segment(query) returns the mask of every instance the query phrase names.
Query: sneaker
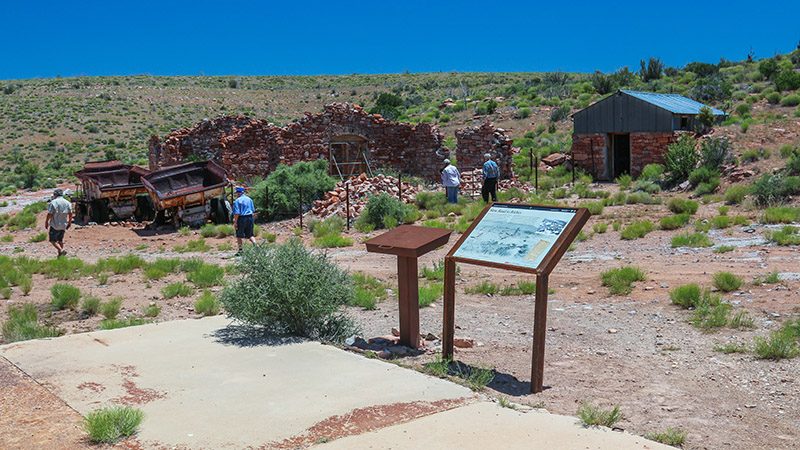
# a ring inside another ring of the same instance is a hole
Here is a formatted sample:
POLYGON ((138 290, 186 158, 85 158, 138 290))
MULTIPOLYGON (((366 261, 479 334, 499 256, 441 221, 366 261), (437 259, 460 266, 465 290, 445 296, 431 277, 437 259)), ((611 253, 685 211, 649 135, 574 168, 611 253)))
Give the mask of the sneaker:
POLYGON ((65 256, 67 255, 67 251, 66 250, 62 250, 60 251, 58 256, 60 257, 61 256, 65 256))

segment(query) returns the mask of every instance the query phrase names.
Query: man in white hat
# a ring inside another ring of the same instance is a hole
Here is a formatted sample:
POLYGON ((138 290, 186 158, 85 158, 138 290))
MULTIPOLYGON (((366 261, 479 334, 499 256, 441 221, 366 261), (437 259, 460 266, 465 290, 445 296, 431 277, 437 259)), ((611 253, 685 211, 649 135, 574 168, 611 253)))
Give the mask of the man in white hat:
POLYGON ((444 162, 445 166, 441 172, 442 183, 445 188, 448 203, 457 203, 458 190, 461 182, 460 179, 460 174, 457 168, 453 165, 451 163, 449 159, 445 159, 444 162))
POLYGON ((53 191, 52 200, 49 202, 44 226, 48 231, 48 235, 49 241, 57 251, 57 256, 63 256, 67 253, 64 247, 63 239, 66 231, 71 225, 73 218, 71 203, 63 197, 63 190, 58 188, 53 191))
POLYGON ((491 154, 487 152, 484 156, 485 160, 482 171, 483 178, 482 195, 484 202, 488 202, 490 195, 493 202, 497 202, 497 183, 499 176, 499 167, 491 158, 491 154))

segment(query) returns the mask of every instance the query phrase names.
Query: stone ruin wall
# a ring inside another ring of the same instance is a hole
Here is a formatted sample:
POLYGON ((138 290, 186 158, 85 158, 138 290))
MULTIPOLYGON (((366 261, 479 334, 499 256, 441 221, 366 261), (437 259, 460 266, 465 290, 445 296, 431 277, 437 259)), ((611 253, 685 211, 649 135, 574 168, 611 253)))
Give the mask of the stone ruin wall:
POLYGON ((512 140, 505 135, 505 130, 498 128, 487 121, 477 126, 464 128, 456 131, 457 146, 456 153, 457 164, 462 172, 470 171, 482 167, 485 160, 484 155, 488 152, 499 166, 501 179, 512 178, 512 158, 514 151, 512 147, 512 140))
MULTIPOLYGON (((155 136, 150 139, 150 169, 155 170, 180 163, 192 158, 212 160, 222 165, 232 178, 246 179, 265 176, 282 163, 289 164, 329 157, 329 143, 338 136, 353 135, 366 139, 372 169, 385 168, 439 182, 442 163, 448 152, 442 148, 443 136, 437 126, 424 123, 414 125, 390 121, 376 114, 369 114, 359 106, 345 103, 334 103, 326 106, 321 114, 306 113, 305 117, 284 127, 278 127, 264 120, 237 116, 205 120, 191 128, 185 128, 172 132, 162 140, 155 136)), ((456 155, 458 166, 464 171, 482 167, 484 154, 490 152, 500 167, 502 178, 511 177, 511 139, 506 136, 503 129, 495 128, 489 121, 477 126, 456 131, 457 144, 456 155)))

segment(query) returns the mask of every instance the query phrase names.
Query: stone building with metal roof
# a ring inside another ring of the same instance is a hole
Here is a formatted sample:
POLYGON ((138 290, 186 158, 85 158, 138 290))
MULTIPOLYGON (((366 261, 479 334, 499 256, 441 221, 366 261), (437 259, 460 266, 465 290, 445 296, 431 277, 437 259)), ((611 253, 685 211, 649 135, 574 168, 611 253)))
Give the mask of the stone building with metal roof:
MULTIPOLYGON (((638 176, 646 164, 663 162, 668 145, 675 141, 680 132, 694 132, 700 126, 697 116, 706 105, 680 95, 621 90, 573 114, 574 127, 572 149, 574 162, 598 180, 612 180, 623 174, 638 176)), ((724 111, 709 107, 713 115, 719 120, 727 116, 724 111)))

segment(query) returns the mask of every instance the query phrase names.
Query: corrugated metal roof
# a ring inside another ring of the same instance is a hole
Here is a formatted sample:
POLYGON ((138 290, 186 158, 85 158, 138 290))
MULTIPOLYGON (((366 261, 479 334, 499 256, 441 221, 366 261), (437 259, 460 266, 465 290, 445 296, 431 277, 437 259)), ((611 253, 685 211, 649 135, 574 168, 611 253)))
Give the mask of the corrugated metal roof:
MULTIPOLYGON (((699 114, 701 107, 708 106, 696 101, 678 94, 669 94, 646 92, 626 90, 620 90, 624 93, 669 111, 675 114, 699 114)), ((711 108, 713 115, 722 116, 728 115, 723 111, 709 106, 711 108)))

